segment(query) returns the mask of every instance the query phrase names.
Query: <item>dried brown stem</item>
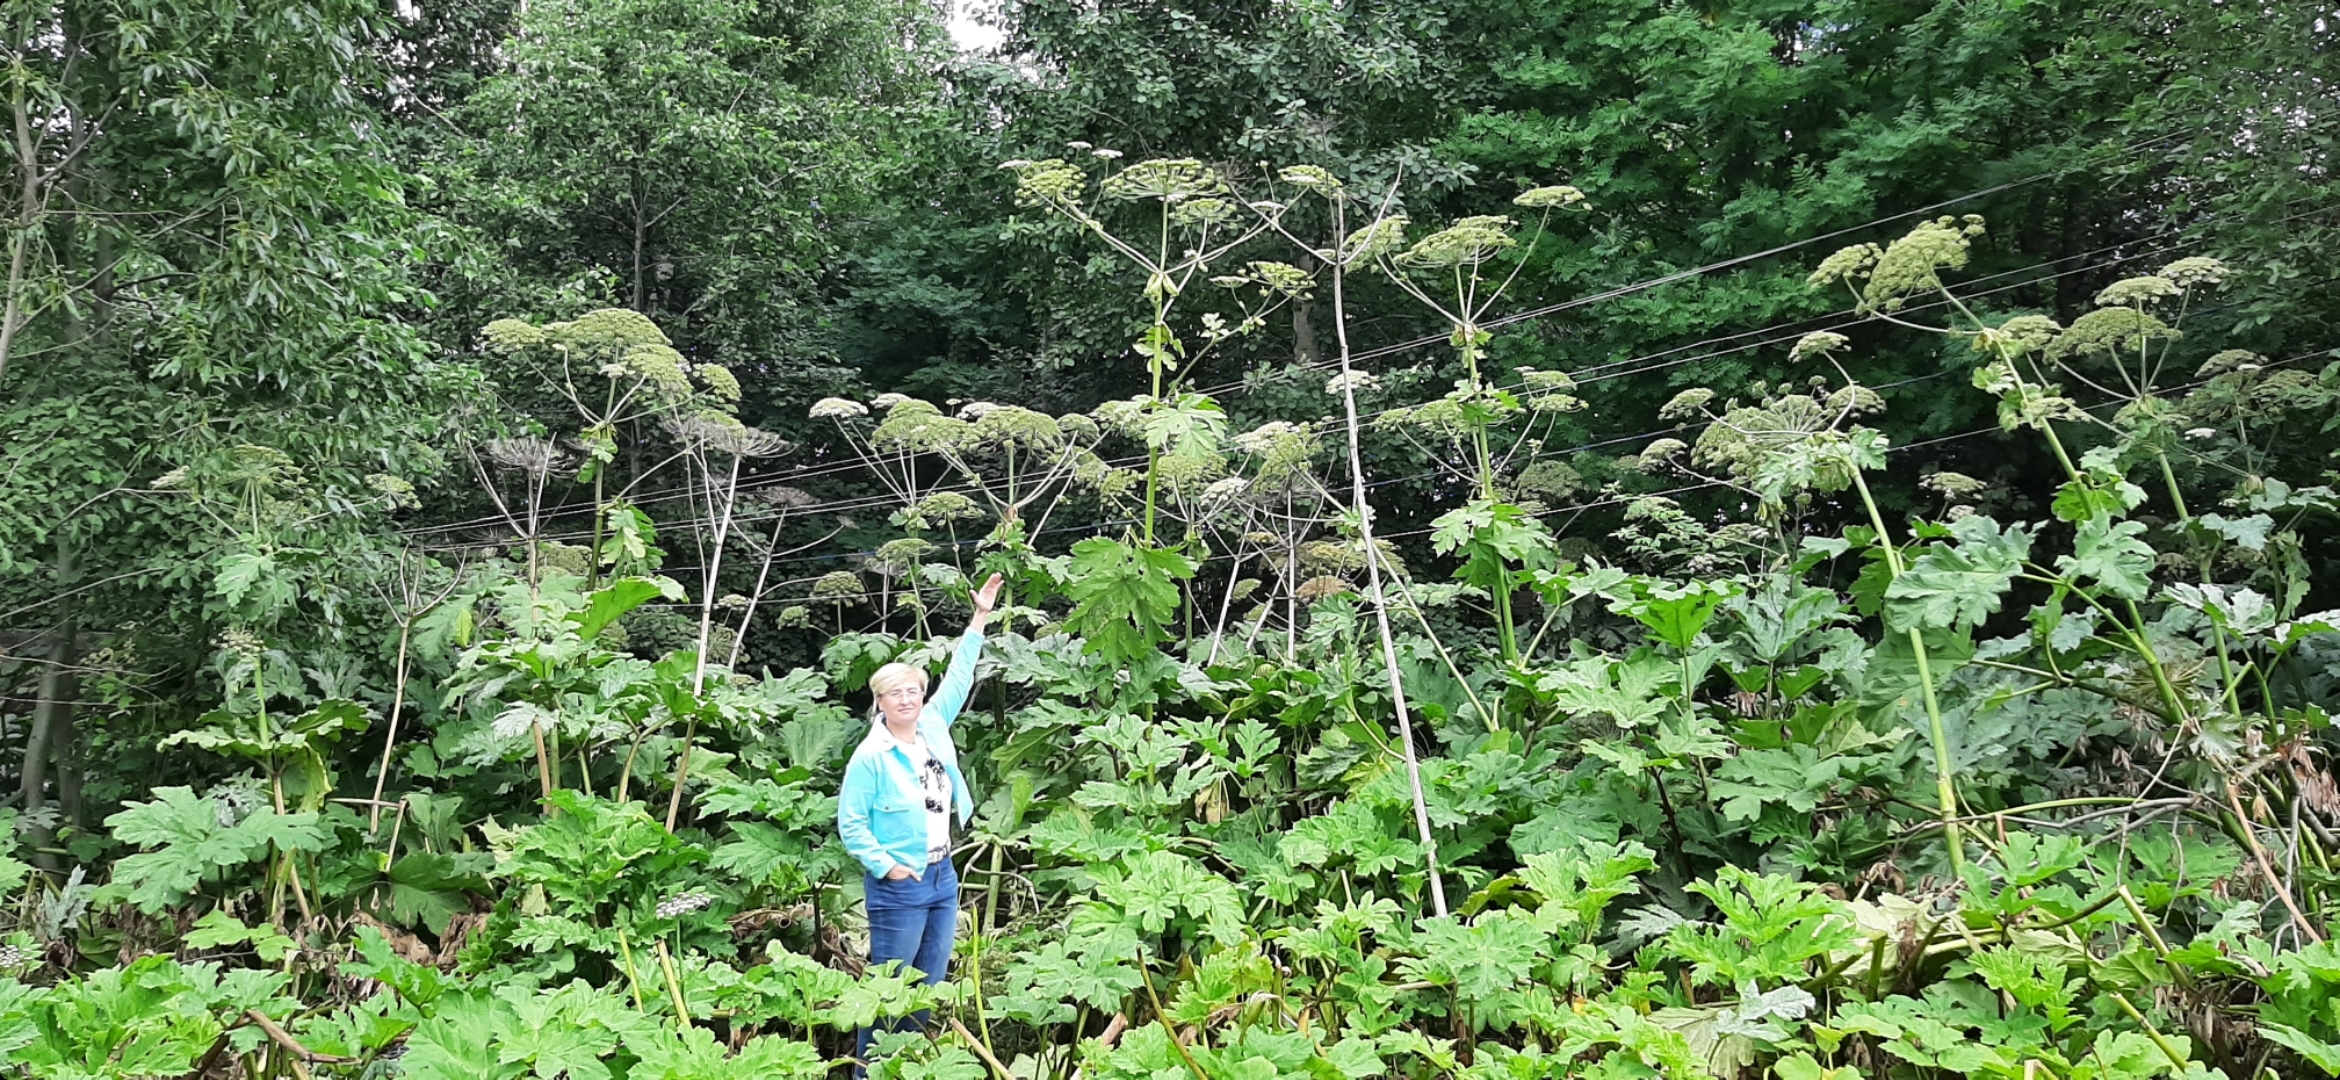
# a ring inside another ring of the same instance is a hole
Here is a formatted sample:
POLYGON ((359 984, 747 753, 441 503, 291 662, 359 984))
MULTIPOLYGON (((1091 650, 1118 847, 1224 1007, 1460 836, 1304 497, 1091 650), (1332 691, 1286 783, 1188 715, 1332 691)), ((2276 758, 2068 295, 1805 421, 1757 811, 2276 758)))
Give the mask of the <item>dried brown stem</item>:
POLYGON ((2264 848, 2256 836, 2250 819, 2243 809, 2236 786, 2231 778, 2225 784, 2229 807, 2235 815, 2237 824, 2265 880, 2281 902, 2300 931, 2313 943, 2321 944, 2326 939, 2315 928, 2297 905, 2284 881, 2274 868, 2264 848))

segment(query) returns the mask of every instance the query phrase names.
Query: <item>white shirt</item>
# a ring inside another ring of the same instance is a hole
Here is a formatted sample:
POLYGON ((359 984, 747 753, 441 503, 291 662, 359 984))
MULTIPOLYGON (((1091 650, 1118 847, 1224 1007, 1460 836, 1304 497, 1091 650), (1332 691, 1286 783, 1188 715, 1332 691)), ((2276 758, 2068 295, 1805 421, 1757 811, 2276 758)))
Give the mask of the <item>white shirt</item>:
POLYGON ((947 857, 951 848, 950 816, 953 794, 950 777, 939 759, 920 737, 915 736, 907 742, 896 738, 918 769, 926 813, 928 838, 928 866, 947 857))

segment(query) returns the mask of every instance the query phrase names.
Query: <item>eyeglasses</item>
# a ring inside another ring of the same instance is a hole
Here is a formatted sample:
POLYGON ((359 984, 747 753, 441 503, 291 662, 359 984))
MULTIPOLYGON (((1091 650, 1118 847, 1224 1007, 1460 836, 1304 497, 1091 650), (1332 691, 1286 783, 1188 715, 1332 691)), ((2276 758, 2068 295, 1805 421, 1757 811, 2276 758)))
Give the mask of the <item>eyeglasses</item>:
POLYGON ((877 695, 879 699, 912 700, 922 698, 924 689, 914 686, 896 688, 877 695))

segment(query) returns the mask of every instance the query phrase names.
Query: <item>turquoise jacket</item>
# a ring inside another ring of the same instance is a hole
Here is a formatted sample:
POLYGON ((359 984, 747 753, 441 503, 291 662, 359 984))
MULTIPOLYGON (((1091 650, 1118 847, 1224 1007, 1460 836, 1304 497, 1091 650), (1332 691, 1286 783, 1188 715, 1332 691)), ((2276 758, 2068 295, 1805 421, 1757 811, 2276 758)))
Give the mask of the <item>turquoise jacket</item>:
MULTIPOLYGON (((845 772, 838 800, 838 829, 847 850, 874 875, 882 878, 899 864, 922 876, 927 866, 928 840, 926 812, 917 764, 885 728, 880 718, 855 750, 845 772)), ((972 629, 960 638, 945 674, 922 709, 916 725, 920 737, 942 763, 952 783, 958 823, 963 827, 973 813, 973 802, 949 732, 971 691, 983 637, 972 629)))

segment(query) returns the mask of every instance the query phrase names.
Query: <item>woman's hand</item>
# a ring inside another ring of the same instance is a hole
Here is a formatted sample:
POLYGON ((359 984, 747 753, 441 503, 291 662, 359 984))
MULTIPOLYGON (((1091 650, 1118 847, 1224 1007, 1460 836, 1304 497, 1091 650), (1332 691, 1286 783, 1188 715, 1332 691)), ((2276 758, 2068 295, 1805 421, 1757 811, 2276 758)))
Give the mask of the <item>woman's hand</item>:
POLYGON ((971 631, 981 631, 994 609, 998 594, 1003 584, 1003 577, 995 572, 987 580, 973 595, 974 612, 969 625, 971 631))
POLYGON ((898 881, 911 878, 913 874, 910 868, 897 863, 886 875, 886 880, 893 881, 898 881))

